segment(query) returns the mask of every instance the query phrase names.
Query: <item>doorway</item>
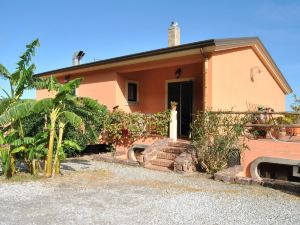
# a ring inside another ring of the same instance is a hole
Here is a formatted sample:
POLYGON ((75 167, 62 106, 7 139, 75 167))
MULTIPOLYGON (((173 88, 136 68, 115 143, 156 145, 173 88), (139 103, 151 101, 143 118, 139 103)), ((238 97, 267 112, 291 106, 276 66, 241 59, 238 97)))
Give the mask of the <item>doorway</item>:
POLYGON ((168 108, 170 108, 170 101, 174 101, 178 103, 177 108, 177 117, 178 125, 177 130, 178 136, 186 137, 189 136, 190 130, 190 123, 192 122, 193 102, 193 81, 182 81, 176 82, 169 82, 168 85, 168 108))

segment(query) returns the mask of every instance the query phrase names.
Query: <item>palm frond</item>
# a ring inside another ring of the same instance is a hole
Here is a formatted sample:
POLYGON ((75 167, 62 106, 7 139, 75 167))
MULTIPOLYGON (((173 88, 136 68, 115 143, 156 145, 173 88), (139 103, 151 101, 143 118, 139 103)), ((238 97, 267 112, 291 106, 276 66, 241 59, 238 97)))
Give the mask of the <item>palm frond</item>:
POLYGON ((84 125, 82 118, 74 113, 69 111, 66 111, 62 112, 60 116, 61 116, 66 123, 70 123, 73 127, 80 127, 84 125))
POLYGON ((26 45, 26 51, 20 56, 20 60, 17 64, 17 70, 21 71, 22 70, 28 65, 32 58, 33 55, 34 57, 36 47, 38 47, 40 46, 39 41, 38 39, 33 40, 30 44, 26 45))
POLYGON ((71 112, 72 111, 78 115, 82 117, 86 117, 90 119, 93 119, 94 115, 92 112, 85 109, 81 107, 73 107, 75 108, 71 108, 71 112))
POLYGON ((19 78, 21 75, 20 74, 24 72, 22 71, 18 70, 14 72, 11 74, 11 84, 14 86, 16 86, 17 83, 19 78))
POLYGON ((10 79, 10 74, 8 70, 6 69, 4 65, 0 64, 0 76, 1 76, 7 79, 10 79))
POLYGON ((0 146, 5 144, 6 142, 6 140, 4 135, 0 130, 0 146))
POLYGON ((84 106, 88 107, 90 109, 99 111, 97 110, 101 110, 101 105, 97 102, 99 101, 86 97, 77 97, 78 101, 84 106))
POLYGON ((25 144, 33 144, 35 140, 35 138, 31 137, 24 137, 23 142, 25 144))
POLYGON ((0 86, 0 90, 1 90, 5 93, 7 98, 10 98, 11 97, 8 93, 4 88, 0 86))
POLYGON ((90 142, 92 142, 89 144, 93 144, 98 142, 99 138, 99 133, 97 137, 97 135, 94 128, 88 124, 86 124, 86 129, 88 133, 89 133, 91 138, 90 142))
POLYGON ((66 147, 72 148, 77 150, 81 150, 81 148, 76 142, 69 140, 64 140, 63 142, 63 146, 66 147))
POLYGON ((58 91, 62 84, 59 83, 55 76, 49 76, 51 77, 42 78, 36 77, 34 81, 34 87, 39 90, 43 89, 47 89, 49 91, 58 91))
POLYGON ((13 154, 17 153, 21 151, 25 151, 27 149, 23 146, 19 146, 21 147, 18 147, 14 149, 13 149, 11 153, 13 154))
POLYGON ((82 80, 82 78, 78 78, 74 79, 65 84, 60 87, 59 92, 63 92, 71 94, 72 93, 74 89, 78 88, 82 80))
POLYGON ((7 98, 5 99, 0 100, 0 115, 5 111, 7 110, 9 105, 10 105, 11 101, 11 100, 7 98))
POLYGON ((11 107, 2 114, 0 116, 0 126, 3 126, 22 118, 23 118, 29 115, 32 111, 34 104, 35 101, 33 100, 26 100, 28 101, 24 101, 18 102, 11 107))
POLYGON ((32 64, 27 68, 23 68, 22 72, 21 70, 18 77, 16 77, 16 82, 15 95, 17 96, 21 96, 23 93, 25 89, 32 89, 34 84, 33 83, 34 81, 33 77, 33 73, 35 69, 36 68, 34 64, 32 64))
POLYGON ((20 138, 13 140, 10 144, 13 146, 20 146, 24 143, 23 142, 20 138))
POLYGON ((39 113, 43 111, 48 111, 54 107, 54 104, 53 99, 49 98, 44 98, 46 99, 42 99, 36 102, 35 103, 33 107, 33 111, 36 113, 39 113))

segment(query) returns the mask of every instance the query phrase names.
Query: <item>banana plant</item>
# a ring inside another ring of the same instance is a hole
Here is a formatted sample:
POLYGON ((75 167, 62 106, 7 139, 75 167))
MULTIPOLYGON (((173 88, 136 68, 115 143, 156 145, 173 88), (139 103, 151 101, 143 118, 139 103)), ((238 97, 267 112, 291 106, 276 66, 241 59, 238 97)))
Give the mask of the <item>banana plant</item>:
POLYGON ((52 174, 52 170, 53 166, 52 164, 53 158, 53 154, 56 132, 56 126, 60 119, 64 118, 73 122, 74 126, 80 126, 82 123, 82 119, 74 113, 67 111, 66 108, 69 104, 73 103, 74 99, 72 95, 71 96, 71 91, 79 86, 81 79, 76 79, 71 81, 64 85, 57 85, 57 93, 54 98, 49 98, 43 99, 37 102, 33 108, 33 111, 38 112, 44 112, 49 113, 50 121, 50 131, 48 148, 47 155, 45 174, 49 178, 52 174))
POLYGON ((16 171, 15 162, 15 154, 19 152, 24 150, 26 148, 19 142, 18 135, 18 131, 16 130, 11 129, 4 134, 3 132, 0 132, 0 154, 2 162, 2 171, 4 175, 6 178, 10 178, 16 171))
MULTIPOLYGON (((52 90, 56 91, 56 95, 52 98, 48 98, 37 101, 31 100, 33 101, 18 102, 13 105, 0 116, 0 126, 3 126, 7 124, 12 124, 24 117, 30 115, 30 113, 41 113, 41 115, 48 115, 50 119, 48 146, 45 167, 45 175, 48 177, 52 176, 53 160, 56 132, 57 126, 61 126, 59 137, 57 140, 57 155, 55 164, 58 168, 60 164, 61 149, 72 142, 63 142, 63 133, 65 124, 69 123, 72 126, 81 130, 84 129, 84 123, 79 114, 89 114, 82 109, 82 106, 87 106, 94 109, 100 109, 101 108, 98 102, 89 98, 73 96, 73 90, 80 85, 81 79, 74 79, 65 84, 56 83, 55 79, 50 77, 49 79, 39 81, 39 87, 44 88, 48 85, 48 90, 52 90), (77 108, 80 109, 80 113, 75 113, 77 108)), ((59 169, 55 170, 59 172, 59 169)))
POLYGON ((24 156, 28 168, 30 173, 34 175, 41 171, 42 169, 41 170, 40 160, 44 159, 46 155, 47 151, 47 146, 48 132, 43 131, 43 132, 38 133, 36 136, 27 138, 27 143, 25 140, 24 143, 25 148, 24 150, 25 158, 24 156))
MULTIPOLYGON (((35 84, 39 82, 42 79, 34 76, 33 76, 35 68, 35 64, 31 63, 32 58, 35 54, 36 47, 39 47, 39 41, 40 40, 36 39, 26 46, 26 51, 20 56, 20 60, 17 62, 17 66, 15 71, 11 74, 5 66, 0 63, 0 77, 8 81, 9 85, 9 91, 5 90, 4 88, 0 86, 0 90, 4 93, 4 96, 0 96, 0 116, 2 116, 5 112, 8 116, 7 111, 10 111, 10 113, 17 113, 20 118, 20 113, 24 112, 24 110, 17 112, 13 112, 10 110, 13 106, 17 111, 23 107, 28 107, 29 102, 22 101, 20 100, 25 90, 34 88, 35 84)), ((23 136, 21 120, 15 121, 14 125, 8 122, 3 126, 14 128, 18 130, 20 135, 23 136)))
MULTIPOLYGON (((80 129, 80 130, 84 129, 84 124, 83 120, 80 115, 74 112, 76 108, 78 108, 83 105, 88 105, 89 107, 101 109, 97 101, 88 98, 82 97, 78 97, 73 95, 73 90, 79 87, 81 80, 80 78, 69 81, 69 82, 65 84, 57 84, 53 85, 53 82, 50 82, 57 94, 52 98, 48 98, 40 100, 34 105, 33 110, 35 112, 45 112, 49 114, 50 122, 50 129, 49 140, 46 163, 45 174, 48 177, 59 173, 60 163, 61 158, 63 154, 63 148, 70 144, 74 148, 80 148, 75 142, 71 143, 71 140, 67 141, 63 141, 63 135, 65 127, 68 123, 74 127, 80 129), (54 148, 56 133, 57 125, 59 131, 58 135, 54 163, 54 169, 53 166, 53 160, 54 148)), ((79 113, 88 113, 81 109, 79 113)), ((48 88, 49 91, 54 89, 48 88)), ((40 86, 44 87, 43 85, 40 86)))
POLYGON ((55 155, 54 164, 52 175, 52 176, 60 174, 60 162, 63 158, 64 160, 66 156, 64 152, 64 148, 68 147, 71 148, 78 150, 80 150, 81 149, 79 145, 75 142, 70 140, 63 140, 63 136, 65 127, 67 122, 64 122, 60 121, 59 124, 59 133, 57 142, 57 146, 55 155))
MULTIPOLYGON (((3 105, 1 108, 2 111, 4 111, 12 104, 18 101, 22 96, 25 90, 34 88, 34 84, 41 79, 33 76, 35 68, 35 64, 31 63, 32 58, 35 54, 36 47, 39 47, 39 41, 40 40, 36 39, 26 46, 26 50, 20 57, 19 63, 18 61, 16 71, 10 73, 4 65, 0 64, 0 76, 9 82, 10 90, 6 91, 2 86, 0 89, 6 95, 1 97, 4 100, 3 105)), ((1 110, 0 112, 1 115, 1 110)))
POLYGON ((19 146, 19 148, 15 148, 11 143, 14 139, 16 140, 21 137, 24 138, 24 135, 21 122, 19 119, 23 116, 26 116, 26 114, 22 114, 22 112, 28 111, 29 105, 32 103, 21 101, 20 100, 25 90, 34 88, 34 83, 41 79, 33 76, 35 68, 35 64, 31 63, 32 56, 34 56, 36 47, 40 46, 39 45, 39 40, 37 39, 32 42, 26 46, 26 51, 20 56, 20 60, 17 62, 17 66, 15 71, 11 74, 8 70, 4 65, 0 64, 0 77, 8 81, 10 87, 8 91, 0 86, 0 90, 4 93, 4 96, 0 96, 0 115, 2 122, 1 126, 8 128, 6 134, 1 133, 1 142, 6 144, 1 145, 1 155, 2 163, 4 166, 4 173, 8 178, 14 173, 15 167, 14 156, 17 151, 21 151, 24 146, 19 146), (10 123, 14 120, 14 124, 10 123), (11 110, 12 107, 15 110, 11 110), (15 118, 19 118, 18 120, 15 118), (8 117, 13 116, 10 118, 8 117))
POLYGON ((47 132, 42 132, 34 137, 25 137, 21 138, 17 130, 12 130, 12 129, 4 133, 0 131, 0 156, 2 159, 2 170, 4 175, 9 178, 16 172, 15 161, 15 155, 18 153, 25 155, 24 158, 30 173, 35 174, 39 171, 38 168, 40 167, 38 161, 39 159, 43 159, 47 150, 46 145, 48 136, 47 132))

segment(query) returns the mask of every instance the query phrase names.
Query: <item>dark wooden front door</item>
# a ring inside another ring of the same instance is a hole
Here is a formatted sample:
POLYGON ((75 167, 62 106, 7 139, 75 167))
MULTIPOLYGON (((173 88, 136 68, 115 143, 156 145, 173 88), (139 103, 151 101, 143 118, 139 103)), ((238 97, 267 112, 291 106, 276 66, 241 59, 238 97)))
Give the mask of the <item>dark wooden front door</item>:
POLYGON ((178 104, 177 108, 178 114, 177 112, 178 126, 178 136, 188 136, 190 131, 190 124, 192 120, 193 100, 193 82, 191 81, 187 81, 183 82, 176 82, 168 83, 168 104, 170 109, 170 102, 175 100, 178 104))

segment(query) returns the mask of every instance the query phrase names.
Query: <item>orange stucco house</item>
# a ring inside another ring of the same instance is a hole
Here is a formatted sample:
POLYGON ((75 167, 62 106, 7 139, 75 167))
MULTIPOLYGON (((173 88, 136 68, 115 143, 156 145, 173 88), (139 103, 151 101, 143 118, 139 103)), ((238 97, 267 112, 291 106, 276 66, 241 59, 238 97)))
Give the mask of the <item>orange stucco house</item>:
MULTIPOLYGON (((258 37, 222 39, 213 39, 180 45, 180 32, 177 22, 171 24, 168 35, 169 47, 150 51, 82 64, 75 60, 75 65, 38 74, 43 77, 53 75, 63 82, 78 77, 84 78, 81 85, 76 91, 77 96, 87 96, 97 100, 111 109, 116 106, 128 112, 137 111, 152 113, 167 109, 171 100, 179 102, 178 109, 179 135, 185 135, 188 131, 192 113, 198 110, 210 109, 217 110, 233 110, 237 111, 252 110, 259 105, 270 107, 277 111, 285 111, 285 95, 291 93, 291 88, 263 44, 258 37)), ((46 90, 38 90, 35 97, 39 99, 51 96, 46 90)))

